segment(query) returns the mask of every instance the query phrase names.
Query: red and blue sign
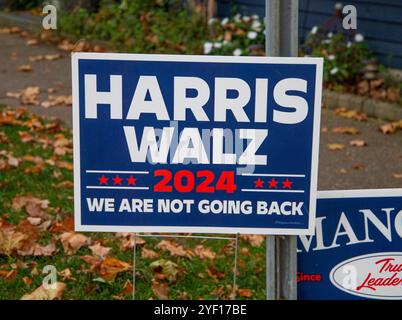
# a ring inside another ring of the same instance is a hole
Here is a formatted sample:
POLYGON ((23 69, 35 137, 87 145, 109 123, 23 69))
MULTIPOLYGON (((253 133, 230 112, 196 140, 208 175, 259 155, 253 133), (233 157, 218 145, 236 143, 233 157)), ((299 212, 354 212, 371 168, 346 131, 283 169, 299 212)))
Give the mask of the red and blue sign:
POLYGON ((313 236, 303 235, 298 238, 298 299, 305 300, 334 300, 377 299, 402 300, 402 189, 384 189, 382 190, 366 190, 332 191, 318 192, 317 211, 315 232, 313 236))
POLYGON ((73 113, 75 188, 75 229, 82 231, 257 233, 262 234, 310 234, 314 231, 322 80, 322 58, 308 58, 223 57, 86 53, 74 53, 72 57, 73 87, 73 113))

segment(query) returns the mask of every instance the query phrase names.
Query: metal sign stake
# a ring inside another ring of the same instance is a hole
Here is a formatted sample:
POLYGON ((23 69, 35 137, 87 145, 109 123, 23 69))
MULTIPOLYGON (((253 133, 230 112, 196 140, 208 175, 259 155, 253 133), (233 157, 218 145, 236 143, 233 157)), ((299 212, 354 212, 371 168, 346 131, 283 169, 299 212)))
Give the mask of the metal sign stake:
MULTIPOLYGON (((295 300, 297 297, 296 277, 297 269, 296 236, 276 237, 268 236, 266 240, 266 296, 268 300, 279 299, 295 300)), ((277 56, 294 57, 298 55, 298 0, 266 0, 266 55, 273 57, 277 56)))

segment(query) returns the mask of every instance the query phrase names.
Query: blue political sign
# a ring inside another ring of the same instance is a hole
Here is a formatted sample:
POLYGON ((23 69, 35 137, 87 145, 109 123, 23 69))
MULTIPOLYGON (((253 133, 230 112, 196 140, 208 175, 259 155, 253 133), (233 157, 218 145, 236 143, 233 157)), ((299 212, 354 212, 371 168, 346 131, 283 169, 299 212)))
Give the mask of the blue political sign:
POLYGON ((82 231, 251 233, 267 234, 312 234, 314 225, 318 156, 319 129, 322 87, 322 58, 308 58, 225 57, 88 53, 73 53, 72 58, 75 207, 75 229, 82 231))
POLYGON ((327 191, 318 193, 317 210, 315 234, 311 236, 301 235, 298 239, 298 299, 305 300, 331 300, 338 299, 343 300, 366 299, 402 299, 402 189, 327 191))

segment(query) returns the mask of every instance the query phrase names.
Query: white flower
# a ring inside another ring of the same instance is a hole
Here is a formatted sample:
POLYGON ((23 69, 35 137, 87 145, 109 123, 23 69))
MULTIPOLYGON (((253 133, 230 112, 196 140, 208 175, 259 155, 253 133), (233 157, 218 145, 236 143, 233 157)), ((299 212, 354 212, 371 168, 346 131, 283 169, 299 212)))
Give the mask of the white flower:
POLYGON ((242 50, 238 48, 234 50, 233 53, 234 56, 240 56, 242 54, 242 50))
POLYGON ((253 40, 254 38, 255 40, 257 36, 257 32, 251 31, 250 30, 247 34, 248 39, 253 40))
POLYGON ((209 42, 205 42, 203 48, 204 46, 203 50, 204 48, 204 54, 208 54, 212 51, 213 45, 213 43, 209 42))
POLYGON ((228 45, 230 42, 227 40, 225 40, 221 43, 224 45, 228 45))
POLYGON ((234 18, 235 22, 240 22, 241 20, 241 13, 240 15, 239 13, 235 15, 234 18))
POLYGON ((260 17, 256 14, 252 15, 252 17, 253 20, 258 20, 259 18, 260 17))
POLYGON ((253 20, 251 27, 252 29, 256 31, 260 31, 261 29, 261 22, 257 20, 253 20))
POLYGON ((324 39, 326 40, 322 40, 322 44, 330 44, 331 42, 331 40, 329 39, 324 39))
POLYGON ((349 48, 352 46, 352 42, 350 41, 348 41, 346 45, 348 49, 349 48))
POLYGON ((335 9, 340 10, 343 8, 343 4, 341 3, 336 3, 335 5, 335 9))
POLYGON ((218 48, 218 49, 222 47, 222 43, 220 42, 214 42, 213 46, 214 48, 218 48))
POLYGON ((244 22, 248 22, 252 19, 248 16, 243 16, 243 20, 244 22))
POLYGON ((314 26, 311 30, 310 33, 312 34, 316 34, 318 30, 318 26, 314 26))
POLYGON ((221 25, 224 26, 228 23, 229 19, 230 18, 225 17, 227 18, 225 18, 221 21, 221 25))
POLYGON ((329 32, 328 35, 327 35, 329 39, 333 37, 333 33, 331 32, 329 32))
POLYGON ((358 33, 359 34, 356 34, 354 39, 356 43, 357 42, 363 42, 364 40, 364 36, 362 34, 358 33))
POLYGON ((335 67, 331 69, 330 72, 331 75, 334 75, 340 70, 336 67, 335 67))
POLYGON ((217 21, 217 19, 215 18, 210 18, 208 22, 208 25, 211 25, 217 21))
POLYGON ((332 60, 331 61, 335 59, 335 55, 329 55, 328 58, 328 60, 332 60))

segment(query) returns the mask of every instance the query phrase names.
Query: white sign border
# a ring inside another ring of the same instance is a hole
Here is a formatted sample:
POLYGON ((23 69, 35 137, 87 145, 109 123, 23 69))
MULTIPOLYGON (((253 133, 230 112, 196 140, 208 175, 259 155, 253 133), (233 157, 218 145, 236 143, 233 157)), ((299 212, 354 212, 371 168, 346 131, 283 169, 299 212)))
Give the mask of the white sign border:
POLYGON ((154 232, 187 233, 244 234, 287 235, 312 235, 314 232, 315 225, 317 190, 319 147, 321 108, 322 92, 323 58, 301 57, 253 57, 186 55, 129 54, 119 53, 100 53, 72 52, 71 57, 72 76, 73 120, 74 173, 74 222, 76 231, 101 232, 154 232), (230 227, 206 227, 164 226, 121 226, 99 225, 81 225, 81 212, 80 147, 79 90, 78 75, 78 62, 83 59, 111 60, 146 61, 197 62, 243 63, 298 64, 312 64, 316 65, 313 130, 310 187, 309 220, 307 229, 283 228, 252 228, 230 227))

